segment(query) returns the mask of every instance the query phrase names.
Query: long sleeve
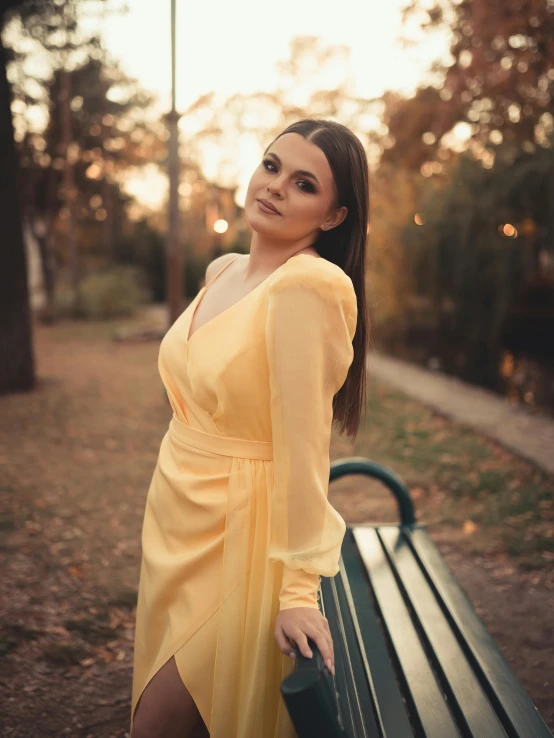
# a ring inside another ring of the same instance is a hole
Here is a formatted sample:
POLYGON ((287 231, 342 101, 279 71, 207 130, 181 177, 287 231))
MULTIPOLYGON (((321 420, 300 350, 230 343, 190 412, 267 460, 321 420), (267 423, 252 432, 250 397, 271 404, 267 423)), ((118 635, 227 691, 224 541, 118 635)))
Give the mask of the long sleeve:
POLYGON ((273 449, 274 483, 271 495, 269 560, 283 562, 283 579, 280 595, 280 609, 303 606, 318 608, 317 593, 321 576, 335 576, 339 569, 340 551, 346 528, 345 522, 328 501, 330 462, 329 452, 333 417, 332 399, 343 385, 353 358, 352 342, 356 327, 357 315, 356 295, 350 278, 336 266, 329 270, 327 263, 307 272, 303 270, 291 270, 280 275, 269 289, 266 338, 271 396, 271 416, 273 449))

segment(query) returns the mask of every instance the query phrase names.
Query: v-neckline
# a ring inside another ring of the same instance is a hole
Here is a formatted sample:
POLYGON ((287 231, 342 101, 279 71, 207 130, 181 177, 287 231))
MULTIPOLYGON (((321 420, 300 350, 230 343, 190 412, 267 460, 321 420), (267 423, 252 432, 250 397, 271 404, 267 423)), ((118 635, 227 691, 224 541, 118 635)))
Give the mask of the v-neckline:
POLYGON ((229 266, 242 255, 238 255, 233 259, 229 260, 216 275, 214 275, 213 279, 201 289, 196 298, 197 302, 186 325, 186 333, 185 346, 188 347, 195 336, 201 331, 215 321, 239 305, 266 283, 272 276, 286 265, 292 259, 302 256, 319 259, 324 257, 318 257, 308 254, 295 254, 278 267, 247 294, 197 328, 191 336, 190 329, 197 310, 205 295, 207 290, 225 270, 229 266))

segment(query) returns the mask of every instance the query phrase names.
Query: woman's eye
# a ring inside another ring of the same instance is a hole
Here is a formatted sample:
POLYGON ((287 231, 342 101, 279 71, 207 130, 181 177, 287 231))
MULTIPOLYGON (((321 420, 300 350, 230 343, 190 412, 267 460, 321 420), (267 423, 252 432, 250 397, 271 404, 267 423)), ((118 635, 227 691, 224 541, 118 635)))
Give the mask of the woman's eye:
POLYGON ((304 187, 300 187, 301 190, 308 192, 315 192, 315 188, 314 187, 311 183, 306 180, 299 180, 297 184, 300 186, 302 184, 306 186, 304 187))
MULTIPOLYGON (((302 191, 307 192, 314 193, 316 190, 312 183, 306 180, 299 180, 297 183, 299 187, 302 191)), ((266 171, 273 172, 271 173, 278 171, 275 163, 268 159, 263 159, 262 163, 266 171)))

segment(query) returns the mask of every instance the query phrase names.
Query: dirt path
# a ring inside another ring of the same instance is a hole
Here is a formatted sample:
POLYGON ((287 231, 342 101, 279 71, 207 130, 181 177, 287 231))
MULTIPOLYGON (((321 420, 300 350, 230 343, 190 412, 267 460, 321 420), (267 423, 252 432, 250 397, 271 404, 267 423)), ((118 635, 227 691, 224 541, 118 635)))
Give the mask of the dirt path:
POLYGON ((134 619, 140 556, 140 533, 147 489, 170 415, 157 374, 155 344, 122 346, 101 337, 84 342, 53 327, 35 332, 40 385, 34 393, 1 398, 0 403, 3 493, 3 575, 0 583, 2 628, 0 646, 5 653, 0 666, 0 735, 25 738, 55 736, 102 738, 128 735, 134 619))
MULTIPOLYGON (((115 343, 110 338, 114 326, 99 324, 85 327, 72 324, 34 330, 39 383, 35 392, 0 398, 0 514, 2 576, 0 580, 0 736, 8 738, 112 738, 128 736, 134 619, 140 558, 140 536, 146 496, 161 440, 172 415, 157 372, 157 343, 115 343)), ((521 572, 505 554, 484 555, 469 552, 467 538, 456 528, 440 527, 433 536, 516 672, 548 723, 554 728, 552 693, 554 582, 546 572, 521 572)), ((341 479, 330 492, 332 502, 349 523, 394 517, 394 510, 381 491, 341 479)), ((390 462, 409 482, 421 515, 431 519, 444 498, 433 486, 423 492, 417 479, 400 459, 390 462)), ((353 446, 343 438, 333 438, 332 457, 374 454, 383 428, 374 428, 371 435, 361 435, 353 446)), ((392 400, 386 388, 373 388, 388 415, 392 400)))

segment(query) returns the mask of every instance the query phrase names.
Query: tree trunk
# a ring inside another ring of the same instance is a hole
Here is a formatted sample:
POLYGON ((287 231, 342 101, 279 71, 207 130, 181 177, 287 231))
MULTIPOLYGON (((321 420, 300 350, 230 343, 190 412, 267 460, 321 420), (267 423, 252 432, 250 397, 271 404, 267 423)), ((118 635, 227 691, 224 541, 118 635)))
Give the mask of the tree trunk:
POLYGON ((13 124, 11 112, 11 93, 6 73, 6 54, 0 37, 0 220, 1 225, 0 246, 0 394, 29 390, 35 386, 35 373, 32 343, 32 327, 27 275, 27 268, 22 229, 20 206, 16 184, 17 168, 13 124))

